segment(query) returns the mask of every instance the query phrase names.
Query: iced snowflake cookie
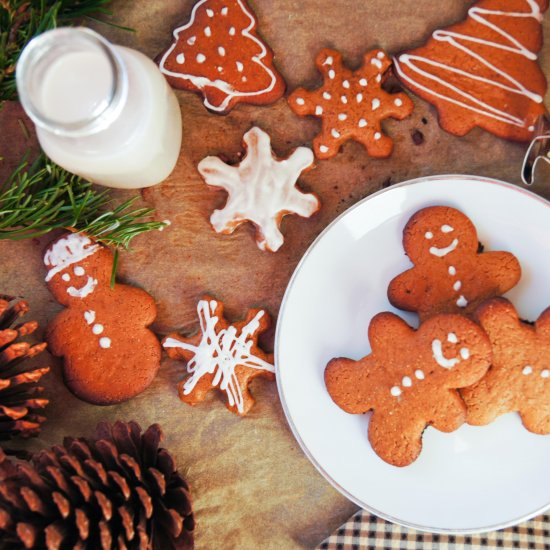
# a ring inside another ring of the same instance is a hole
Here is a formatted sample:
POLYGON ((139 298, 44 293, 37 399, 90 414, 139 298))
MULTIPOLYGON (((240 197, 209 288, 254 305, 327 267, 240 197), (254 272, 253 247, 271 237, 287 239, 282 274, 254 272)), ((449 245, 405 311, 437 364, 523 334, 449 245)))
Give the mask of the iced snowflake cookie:
POLYGON ((545 309, 534 325, 521 321, 513 305, 505 298, 496 298, 481 305, 476 312, 476 317, 488 335, 493 349, 493 359, 491 367, 483 379, 476 384, 460 391, 468 408, 467 423, 474 425, 486 425, 502 414, 515 411, 519 413, 526 429, 536 434, 550 434, 550 308, 545 309))
POLYGON ((396 73, 407 87, 437 108, 441 128, 460 137, 478 126, 502 138, 525 141, 533 139, 537 118, 547 112, 543 102, 547 87, 546 79, 537 61, 537 54, 542 46, 542 12, 548 8, 548 0, 480 0, 470 7, 467 18, 463 22, 435 31, 425 45, 397 56, 394 61, 396 73))
POLYGON ((222 303, 206 295, 198 304, 197 309, 200 322, 200 331, 193 337, 185 338, 175 334, 169 335, 161 343, 171 358, 186 361, 189 376, 179 384, 179 394, 182 401, 191 405, 198 404, 204 400, 208 392, 217 389, 224 394, 227 408, 238 415, 246 415, 255 402, 249 390, 249 384, 256 376, 274 380, 273 356, 264 352, 258 346, 258 336, 270 326, 270 316, 264 310, 258 309, 249 310, 245 320, 231 324, 224 318, 224 307, 222 303))
POLYGON ((518 260, 510 252, 479 252, 476 228, 468 217, 454 208, 443 206, 435 206, 422 209, 412 216, 403 230, 403 246, 414 267, 395 277, 389 284, 388 297, 391 304, 403 310, 417 312, 422 320, 438 313, 458 313, 471 314, 482 301, 502 294, 514 287, 521 277, 521 269, 518 260))
POLYGON ((256 32, 257 20, 245 0, 200 0, 193 7, 190 22, 174 30, 174 42, 163 55, 159 63, 160 69, 174 87, 200 92, 204 97, 204 105, 211 111, 222 114, 227 112, 240 102, 262 105, 274 102, 284 94, 285 88, 284 81, 273 65, 273 54, 256 32))
POLYGON ((114 256, 109 250, 82 234, 72 233, 63 236, 49 245, 44 257, 44 262, 48 270, 46 284, 58 302, 66 307, 49 325, 46 332, 46 339, 52 354, 63 358, 63 375, 68 388, 78 397, 90 403, 104 405, 122 402, 140 393, 150 385, 160 365, 161 347, 155 335, 147 328, 156 319, 156 306, 152 297, 143 290, 126 285, 116 284, 111 288, 110 282, 114 256))
POLYGON ((422 450, 422 434, 428 424, 443 432, 455 431, 466 420, 466 407, 456 390, 479 381, 490 366, 491 348, 487 337, 481 328, 472 321, 460 315, 448 314, 439 315, 428 320, 416 331, 394 314, 386 312, 374 316, 369 327, 369 339, 372 350, 371 354, 357 361, 344 358, 332 359, 325 368, 325 383, 331 398, 343 410, 352 414, 362 414, 372 410, 368 431, 368 436, 374 451, 385 461, 396 466, 405 466, 416 460, 422 450))
POLYGON ((313 194, 300 192, 296 187, 296 182, 301 173, 311 167, 314 159, 311 150, 305 147, 298 147, 287 159, 278 159, 272 154, 270 136, 260 128, 254 127, 245 134, 243 139, 247 154, 238 166, 230 166, 217 157, 208 157, 199 162, 198 169, 208 185, 224 189, 229 196, 223 209, 214 211, 210 219, 211 224, 216 232, 226 234, 232 233, 238 226, 248 221, 252 222, 256 227, 256 242, 261 250, 277 251, 283 245, 283 236, 279 228, 282 217, 288 214, 296 214, 303 217, 311 217, 320 207, 319 199, 313 194))
POLYGON ((324 79, 324 86, 312 92, 299 87, 288 98, 289 106, 300 116, 312 115, 322 119, 322 132, 313 141, 316 158, 325 159, 335 156, 339 152, 341 145, 350 140, 358 141, 364 145, 369 155, 376 157, 388 157, 393 149, 393 140, 382 132, 381 121, 390 117, 401 120, 411 114, 414 105, 405 93, 390 94, 381 88, 384 74, 391 65, 391 61, 382 50, 374 50, 365 54, 363 66, 356 71, 349 70, 343 64, 341 54, 335 50, 325 49, 318 54, 316 64, 324 79))

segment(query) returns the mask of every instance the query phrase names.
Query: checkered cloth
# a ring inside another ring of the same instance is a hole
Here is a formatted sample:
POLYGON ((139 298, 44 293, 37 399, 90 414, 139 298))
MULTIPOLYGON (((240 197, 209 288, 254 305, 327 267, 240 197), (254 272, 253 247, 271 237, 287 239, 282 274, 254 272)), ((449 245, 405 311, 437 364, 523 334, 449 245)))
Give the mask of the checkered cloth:
POLYGON ((333 534, 319 545, 316 550, 461 550, 479 549, 488 550, 505 550, 509 549, 534 550, 550 550, 550 515, 543 515, 517 526, 484 534, 454 536, 425 533, 393 524, 361 510, 353 516, 333 534))

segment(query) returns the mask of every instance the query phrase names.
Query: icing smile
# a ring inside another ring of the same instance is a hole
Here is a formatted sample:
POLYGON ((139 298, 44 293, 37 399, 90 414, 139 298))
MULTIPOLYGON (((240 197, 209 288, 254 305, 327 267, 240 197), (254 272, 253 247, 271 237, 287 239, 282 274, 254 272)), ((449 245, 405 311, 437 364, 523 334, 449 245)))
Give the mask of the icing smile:
POLYGON ((67 288, 67 293, 71 296, 77 298, 83 298, 87 296, 93 292, 96 287, 98 283, 97 279, 91 278, 93 277, 88 276, 86 284, 78 289, 73 286, 67 288))
POLYGON ((448 247, 439 248, 434 246, 430 247, 429 252, 434 255, 439 257, 443 257, 445 256, 456 249, 459 243, 459 241, 456 237, 448 247))
MULTIPOLYGON (((432 354, 438 365, 446 369, 450 369, 457 365, 462 360, 467 360, 470 355, 469 349, 464 347, 459 350, 460 358, 456 357, 448 358, 443 354, 442 343, 440 339, 434 339, 432 342, 432 354)), ((451 343, 458 343, 457 335, 451 332, 447 336, 447 341, 451 343)))

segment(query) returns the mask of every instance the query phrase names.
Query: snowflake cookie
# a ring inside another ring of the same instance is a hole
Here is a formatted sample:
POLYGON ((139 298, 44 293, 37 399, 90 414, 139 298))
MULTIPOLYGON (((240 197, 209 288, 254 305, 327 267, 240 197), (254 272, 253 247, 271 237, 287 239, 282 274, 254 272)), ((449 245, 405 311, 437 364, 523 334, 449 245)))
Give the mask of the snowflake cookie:
POLYGON ((277 251, 283 245, 283 236, 279 228, 282 217, 287 214, 296 214, 303 217, 309 217, 320 208, 320 201, 314 194, 301 192, 296 187, 296 182, 301 173, 312 165, 314 159, 312 151, 305 147, 298 147, 287 159, 278 159, 272 154, 270 136, 260 128, 254 127, 244 135, 243 139, 247 154, 238 166, 230 166, 217 157, 207 157, 199 163, 198 170, 208 185, 226 190, 229 196, 223 209, 214 211, 210 219, 211 224, 217 233, 231 234, 238 226, 247 221, 251 222, 257 227, 256 241, 261 250, 277 251))
POLYGON ((194 405, 204 400, 208 392, 216 388, 225 395, 227 409, 239 415, 247 414, 255 402, 248 387, 253 378, 262 377, 273 380, 275 371, 273 364, 273 357, 260 349, 257 342, 259 335, 269 327, 271 321, 268 313, 260 309, 251 309, 243 321, 231 324, 224 318, 224 307, 222 303, 206 295, 198 304, 197 309, 200 322, 200 332, 193 337, 185 338, 173 333, 165 338, 162 344, 171 358, 187 361, 187 372, 191 375, 179 384, 179 394, 182 401, 194 405))
POLYGON ((288 98, 289 105, 295 113, 301 116, 311 115, 322 118, 322 132, 314 140, 315 155, 320 159, 326 159, 335 156, 344 143, 352 139, 362 143, 371 157, 388 157, 393 149, 393 140, 382 132, 381 121, 390 117, 401 120, 411 114, 413 105, 409 97, 403 93, 391 94, 383 90, 381 86, 384 74, 391 65, 391 61, 381 49, 365 53, 363 66, 354 72, 344 67, 341 54, 335 50, 323 49, 316 58, 316 65, 324 78, 324 85, 317 90, 309 91, 302 88, 295 90, 288 98))

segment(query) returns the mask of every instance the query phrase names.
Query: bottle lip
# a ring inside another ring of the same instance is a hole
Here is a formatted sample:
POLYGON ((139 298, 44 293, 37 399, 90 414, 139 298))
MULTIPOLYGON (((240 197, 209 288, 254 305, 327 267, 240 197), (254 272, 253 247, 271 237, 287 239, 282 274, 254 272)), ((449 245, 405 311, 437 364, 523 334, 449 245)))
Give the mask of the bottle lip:
POLYGON ((20 102, 28 115, 37 126, 57 135, 71 137, 83 136, 96 133, 106 128, 115 120, 125 104, 128 92, 128 78, 125 64, 121 57, 108 41, 99 34, 90 29, 82 27, 68 27, 50 30, 32 39, 24 49, 17 63, 16 70, 16 83, 20 102), (103 53, 108 61, 112 75, 112 84, 108 98, 87 118, 73 122, 61 122, 50 118, 36 105, 28 85, 31 74, 47 53, 54 47, 58 47, 61 40, 70 40, 75 38, 88 43, 103 53))

